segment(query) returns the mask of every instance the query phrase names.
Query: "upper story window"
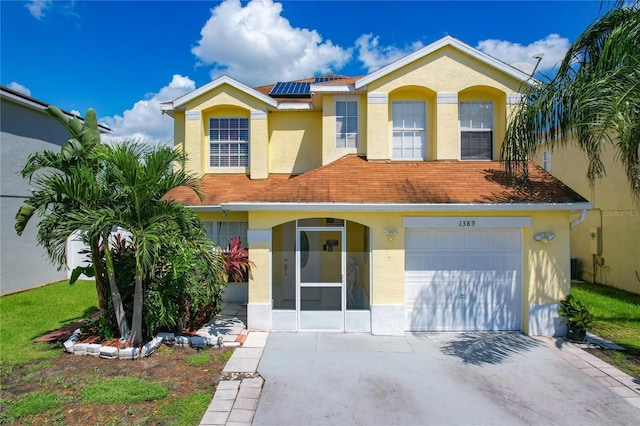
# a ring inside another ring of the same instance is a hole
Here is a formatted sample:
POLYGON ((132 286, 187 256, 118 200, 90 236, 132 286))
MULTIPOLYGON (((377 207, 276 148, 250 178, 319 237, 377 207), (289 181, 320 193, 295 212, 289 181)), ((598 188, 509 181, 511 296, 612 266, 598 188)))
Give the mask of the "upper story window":
POLYGON ((336 121, 335 138, 336 148, 357 148, 358 144, 358 101, 336 101, 335 108, 336 121))
POLYGON ((422 160, 426 159, 426 103, 421 101, 392 101, 393 144, 392 155, 392 159, 409 160, 422 160))
POLYGON ((216 117, 210 119, 209 140, 210 138, 210 167, 248 167, 249 145, 249 119, 240 117, 216 117))
POLYGON ((459 114, 461 138, 461 160, 491 160, 493 156, 493 102, 487 101, 461 101, 459 105, 459 114))

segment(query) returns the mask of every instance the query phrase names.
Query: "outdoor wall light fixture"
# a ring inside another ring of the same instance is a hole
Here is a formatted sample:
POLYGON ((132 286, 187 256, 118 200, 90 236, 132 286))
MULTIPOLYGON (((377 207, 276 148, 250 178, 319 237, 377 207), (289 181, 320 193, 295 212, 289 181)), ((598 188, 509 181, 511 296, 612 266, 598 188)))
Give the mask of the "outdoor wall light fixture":
POLYGON ((555 238, 554 234, 550 232, 540 232, 534 235, 534 240, 540 242, 547 243, 555 238))
POLYGON ((385 234, 391 242, 398 233, 398 231, 396 230, 384 230, 385 234))

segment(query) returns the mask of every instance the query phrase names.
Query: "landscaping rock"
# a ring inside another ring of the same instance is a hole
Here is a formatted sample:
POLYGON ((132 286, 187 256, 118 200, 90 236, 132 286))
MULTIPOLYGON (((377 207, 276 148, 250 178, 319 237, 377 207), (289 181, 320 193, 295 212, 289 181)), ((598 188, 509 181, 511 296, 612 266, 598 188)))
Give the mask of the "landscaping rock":
POLYGON ((207 345, 207 341, 208 340, 203 337, 197 336, 192 336, 190 339, 190 346, 196 349, 200 350, 204 349, 207 345))
POLYGON ((156 337, 158 337, 162 338, 162 342, 168 346, 173 346, 175 343, 175 337, 174 333, 164 332, 159 332, 156 337))
POLYGON ((100 349, 99 357, 105 359, 117 359, 119 355, 118 350, 116 347, 108 346, 102 346, 100 349))
POLYGON ((88 344, 86 348, 86 354, 91 356, 98 357, 99 357, 100 353, 100 350, 102 345, 98 344, 88 344))
POLYGON ((73 333, 64 343, 63 345, 65 349, 65 351, 70 353, 74 352, 74 351, 73 347, 79 338, 81 334, 81 331, 78 327, 73 333))
POLYGON ((156 336, 156 337, 142 347, 141 354, 144 358, 149 356, 159 348, 163 341, 163 337, 156 336))
POLYGON ((86 355, 86 349, 88 345, 89 344, 80 343, 79 344, 75 344, 73 347, 73 353, 76 355, 86 355))
POLYGON ((120 349, 119 354, 119 358, 122 359, 126 359, 133 360, 138 358, 140 354, 140 350, 139 349, 135 347, 130 347, 132 348, 124 348, 120 349))
POLYGON ((188 347, 190 343, 190 337, 186 336, 176 336, 175 339, 175 345, 179 347, 188 347))

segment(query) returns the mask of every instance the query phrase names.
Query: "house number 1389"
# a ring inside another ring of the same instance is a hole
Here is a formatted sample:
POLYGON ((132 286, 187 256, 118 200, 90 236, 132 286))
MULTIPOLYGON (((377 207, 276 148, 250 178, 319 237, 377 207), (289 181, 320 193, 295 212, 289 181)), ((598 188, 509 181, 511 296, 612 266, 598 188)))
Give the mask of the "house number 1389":
POLYGON ((476 225, 476 221, 474 220, 462 220, 460 221, 459 222, 459 227, 473 227, 476 225))

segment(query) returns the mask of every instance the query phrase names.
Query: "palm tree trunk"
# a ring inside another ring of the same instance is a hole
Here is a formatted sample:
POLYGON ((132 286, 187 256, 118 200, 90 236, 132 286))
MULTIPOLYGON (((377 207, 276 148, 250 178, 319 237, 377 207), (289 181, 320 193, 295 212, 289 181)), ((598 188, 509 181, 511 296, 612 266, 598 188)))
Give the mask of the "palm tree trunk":
POLYGON ((142 322, 143 300, 143 275, 138 266, 135 279, 135 285, 133 305, 132 324, 132 330, 129 341, 133 345, 139 345, 142 341, 143 338, 142 333, 142 322))
POLYGON ((102 311, 106 311, 108 307, 107 289, 103 279, 102 270, 102 259, 99 248, 99 238, 93 238, 90 245, 91 251, 91 256, 93 265, 96 288, 98 299, 99 309, 102 311))
POLYGON ((130 332, 125 312, 120 293, 117 287, 115 276, 115 270, 111 253, 108 242, 108 238, 109 234, 106 234, 102 239, 106 242, 104 246, 108 279, 115 314, 117 323, 121 336, 122 337, 127 338, 130 334, 130 332))

